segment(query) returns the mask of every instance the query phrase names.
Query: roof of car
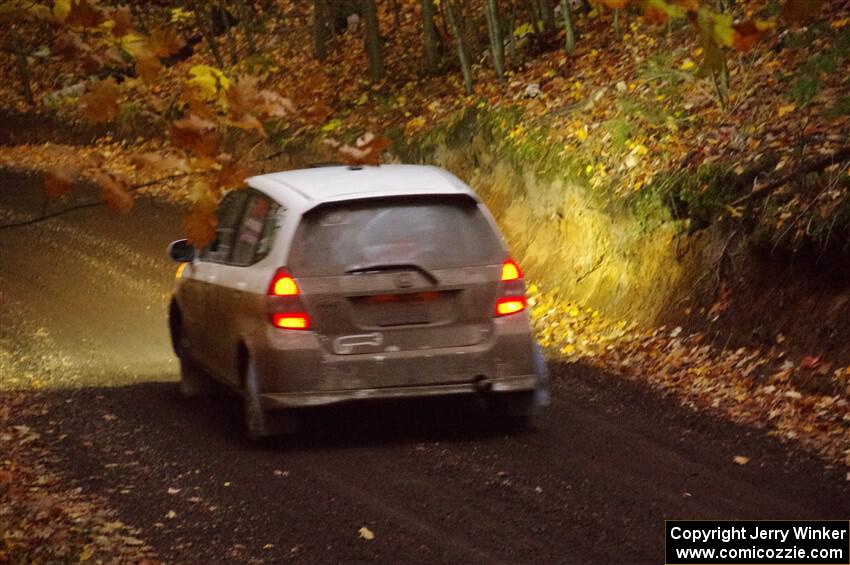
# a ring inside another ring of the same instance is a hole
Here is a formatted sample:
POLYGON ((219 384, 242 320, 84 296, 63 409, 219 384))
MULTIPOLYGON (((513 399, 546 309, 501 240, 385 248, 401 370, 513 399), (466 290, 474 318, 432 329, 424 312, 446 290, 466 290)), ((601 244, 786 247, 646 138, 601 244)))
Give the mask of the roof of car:
POLYGON ((474 192, 464 183, 450 173, 437 167, 417 165, 383 165, 362 167, 332 166, 288 171, 255 176, 246 180, 249 185, 265 192, 289 208, 295 208, 306 211, 322 203, 392 196, 423 195, 466 195, 478 200, 474 192))

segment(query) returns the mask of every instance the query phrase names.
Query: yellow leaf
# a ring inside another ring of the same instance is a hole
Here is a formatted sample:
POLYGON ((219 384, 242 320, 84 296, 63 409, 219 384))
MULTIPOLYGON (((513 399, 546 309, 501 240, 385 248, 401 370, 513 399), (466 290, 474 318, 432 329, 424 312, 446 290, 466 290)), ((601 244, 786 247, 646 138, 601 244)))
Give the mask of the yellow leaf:
POLYGON ((359 529, 358 531, 360 538, 370 541, 374 539, 374 533, 368 528, 364 526, 359 529))
POLYGON ((92 544, 85 545, 78 558, 78 562, 84 562, 89 560, 94 554, 96 550, 96 546, 92 544))
POLYGON ((426 119, 422 116, 417 117, 413 118, 407 122, 406 128, 410 130, 420 129, 420 128, 424 127, 426 123, 426 119))
POLYGON ((741 218, 743 215, 742 208, 740 207, 734 207, 730 205, 727 205, 726 208, 732 218, 741 218))
POLYGON ((194 17, 194 12, 185 10, 179 7, 171 10, 170 13, 170 19, 171 23, 182 23, 186 22, 190 20, 194 17))
POLYGON ((585 141, 588 137, 588 132, 586 126, 583 127, 578 129, 577 129, 575 133, 577 138, 581 141, 585 141))
POLYGON ((136 58, 139 54, 148 50, 145 38, 137 34, 129 33, 119 39, 121 47, 127 51, 136 58))
POLYGON ((712 17, 713 23, 712 32, 712 36, 718 45, 726 47, 730 47, 733 45, 734 33, 732 24, 733 20, 731 16, 726 14, 713 14, 712 17))
POLYGON ((63 21, 65 20, 70 12, 71 8, 70 4, 70 0, 55 0, 53 10, 53 14, 58 20, 63 21))
POLYGON ((343 124, 342 120, 338 119, 339 118, 334 118, 322 126, 321 131, 326 133, 334 131, 340 128, 343 124))
POLYGON ((194 65, 189 71, 190 78, 187 82, 206 100, 212 100, 218 98, 220 94, 227 91, 230 86, 230 80, 219 70, 213 67, 205 65, 194 65))
POLYGON ((694 69, 696 66, 695 62, 689 58, 688 58, 681 64, 680 69, 684 71, 688 71, 694 69))
POLYGON ((733 458, 733 462, 738 465, 746 465, 750 460, 750 458, 745 456, 738 455, 733 458))
POLYGON ((782 118, 795 110, 796 108, 795 104, 788 104, 781 106, 778 110, 778 118, 782 118))

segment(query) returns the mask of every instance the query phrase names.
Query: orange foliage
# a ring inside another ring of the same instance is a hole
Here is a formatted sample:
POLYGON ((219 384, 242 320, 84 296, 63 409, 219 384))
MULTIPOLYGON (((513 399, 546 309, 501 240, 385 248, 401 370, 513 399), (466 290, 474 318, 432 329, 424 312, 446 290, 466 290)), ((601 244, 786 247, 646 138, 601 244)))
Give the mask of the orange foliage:
POLYGON ((79 98, 85 117, 90 121, 94 123, 103 123, 112 121, 119 115, 119 108, 118 99, 120 91, 118 86, 113 78, 109 77, 108 79, 95 83, 89 87, 88 92, 79 98))
POLYGON ((104 18, 103 13, 98 9, 89 4, 88 0, 71 0, 71 9, 65 21, 69 26, 94 27, 100 24, 104 18))
POLYGON ((57 166, 46 171, 44 175, 44 186, 46 194, 49 198, 59 198, 70 192, 74 182, 79 174, 80 171, 78 167, 68 166, 57 166))

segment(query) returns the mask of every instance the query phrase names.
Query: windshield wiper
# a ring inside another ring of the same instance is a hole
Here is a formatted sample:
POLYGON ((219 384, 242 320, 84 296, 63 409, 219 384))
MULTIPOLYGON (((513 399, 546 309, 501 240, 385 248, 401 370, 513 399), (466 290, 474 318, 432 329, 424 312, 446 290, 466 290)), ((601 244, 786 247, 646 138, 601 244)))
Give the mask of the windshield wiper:
POLYGON ((400 270, 415 270, 420 272, 430 281, 435 285, 439 284, 439 279, 431 272, 425 268, 414 263, 378 263, 380 264, 362 265, 364 266, 357 265, 347 270, 345 274, 362 274, 372 272, 378 272, 400 270))

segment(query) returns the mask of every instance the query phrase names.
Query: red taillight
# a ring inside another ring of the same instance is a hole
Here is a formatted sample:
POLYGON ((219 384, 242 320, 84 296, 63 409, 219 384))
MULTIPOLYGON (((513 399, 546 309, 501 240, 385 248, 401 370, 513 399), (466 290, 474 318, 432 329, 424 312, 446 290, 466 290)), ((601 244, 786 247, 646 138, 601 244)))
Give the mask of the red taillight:
POLYGON ((506 316, 521 312, 525 309, 527 304, 524 292, 523 274, 518 264, 511 259, 506 259, 502 266, 501 273, 502 288, 501 292, 502 296, 497 300, 495 311, 495 316, 506 316))
POLYGON ((504 316, 520 312, 524 310, 526 306, 526 301, 525 297, 503 297, 498 300, 496 306, 496 314, 499 316, 504 316))
POLYGON ((272 324, 277 328, 293 330, 308 330, 311 326, 310 316, 306 313, 301 297, 301 291, 295 279, 285 269, 279 269, 270 283, 268 290, 269 311, 272 324))
POLYGON ((272 315, 272 320, 275 327, 286 329, 299 329, 304 330, 310 328, 310 319, 308 314, 303 312, 289 312, 285 313, 276 313, 272 315))
POLYGON ((502 264, 501 279, 504 282, 518 280, 523 278, 523 274, 517 263, 510 259, 508 259, 502 264))
POLYGON ((300 290, 294 278, 285 270, 278 270, 270 284, 269 291, 269 295, 274 296, 297 296, 300 294, 300 290))

